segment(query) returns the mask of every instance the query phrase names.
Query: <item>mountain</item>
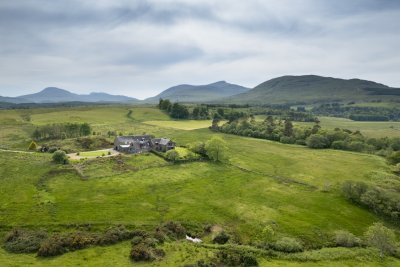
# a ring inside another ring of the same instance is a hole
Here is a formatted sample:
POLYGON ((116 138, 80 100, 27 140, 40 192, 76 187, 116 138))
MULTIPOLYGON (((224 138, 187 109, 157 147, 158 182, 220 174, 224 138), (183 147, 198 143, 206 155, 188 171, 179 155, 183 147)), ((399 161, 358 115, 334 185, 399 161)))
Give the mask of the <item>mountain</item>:
POLYGON ((400 88, 392 88, 385 85, 370 81, 357 79, 342 79, 312 75, 304 75, 302 76, 283 76, 269 80, 244 93, 229 97, 223 100, 223 102, 241 104, 271 104, 294 103, 302 103, 306 104, 317 103, 332 102, 336 101, 343 102, 356 101, 387 100, 400 99, 400 88))
POLYGON ((112 95, 104 93, 91 93, 87 95, 74 94, 66 90, 54 87, 48 87, 37 93, 19 96, 20 97, 0 97, 0 101, 4 102, 19 103, 46 103, 69 102, 76 102, 74 101, 83 102, 136 102, 140 100, 134 98, 118 95, 112 95))
POLYGON ((155 97, 147 98, 144 102, 153 103, 158 102, 160 98, 167 99, 172 101, 187 102, 206 102, 215 100, 246 92, 250 89, 248 88, 237 85, 228 83, 224 81, 220 81, 218 82, 206 85, 192 85, 184 84, 175 86, 167 89, 162 92, 155 97))

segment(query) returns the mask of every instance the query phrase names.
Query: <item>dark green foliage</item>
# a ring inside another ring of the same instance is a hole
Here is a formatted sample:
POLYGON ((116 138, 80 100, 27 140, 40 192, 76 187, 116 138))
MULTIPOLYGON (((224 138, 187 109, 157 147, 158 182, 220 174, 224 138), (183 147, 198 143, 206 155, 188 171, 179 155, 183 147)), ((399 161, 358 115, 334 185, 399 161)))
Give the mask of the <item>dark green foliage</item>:
POLYGON ((55 163, 64 164, 67 162, 67 157, 65 152, 61 150, 58 150, 54 152, 52 158, 55 163))
POLYGON ((251 253, 249 252, 238 250, 222 250, 216 253, 216 261, 222 264, 229 266, 242 266, 247 267, 254 266, 258 266, 257 258, 251 253))
POLYGON ((213 243, 220 244, 225 244, 229 241, 230 237, 226 232, 223 231, 219 233, 213 238, 213 243))
POLYGON ((96 240, 97 244, 102 245, 107 245, 114 244, 121 241, 130 239, 134 236, 134 232, 128 230, 123 226, 119 226, 117 227, 112 227, 106 230, 107 231, 96 240))
POLYGON ((37 251, 40 247, 41 242, 47 238, 47 233, 40 231, 34 232, 36 231, 28 231, 20 229, 14 229, 5 235, 3 248, 9 252, 16 253, 32 253, 37 251))
POLYGON ((151 261, 155 260, 155 255, 154 257, 152 249, 147 246, 143 244, 134 245, 130 253, 130 258, 135 261, 151 261))
POLYGON ((388 159, 391 164, 395 164, 400 163, 400 151, 399 151, 392 153, 388 158, 388 159))
POLYGON ((328 116, 342 117, 357 121, 400 121, 400 108, 373 107, 349 106, 337 103, 332 103, 330 104, 323 104, 319 106, 312 109, 312 112, 319 115, 328 116))
POLYGON ((91 126, 87 123, 65 123, 61 124, 50 124, 37 127, 31 136, 36 140, 44 140, 57 139, 74 138, 82 136, 86 136, 91 134, 91 126))
POLYGON ((400 205, 397 203, 400 203, 400 194, 391 188, 386 188, 375 185, 367 185, 362 182, 358 182, 346 181, 342 186, 342 192, 345 197, 353 202, 367 207, 374 212, 388 217, 394 220, 394 222, 398 222, 400 215, 400 205))
POLYGON ((174 239, 180 239, 185 238, 186 234, 186 230, 179 222, 169 221, 161 226, 161 229, 169 238, 174 239))
POLYGON ((192 119, 202 120, 203 119, 209 119, 209 114, 208 107, 204 105, 200 105, 193 108, 191 116, 192 119))
POLYGON ((329 147, 329 140, 324 136, 320 134, 312 134, 306 139, 306 143, 308 147, 316 149, 320 149, 329 147))

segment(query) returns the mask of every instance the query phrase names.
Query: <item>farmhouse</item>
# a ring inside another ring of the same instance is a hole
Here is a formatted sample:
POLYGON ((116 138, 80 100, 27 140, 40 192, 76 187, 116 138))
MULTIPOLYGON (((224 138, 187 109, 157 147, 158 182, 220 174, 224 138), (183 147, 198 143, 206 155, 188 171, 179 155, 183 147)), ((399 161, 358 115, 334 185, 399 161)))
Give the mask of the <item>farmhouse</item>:
POLYGON ((153 149, 157 151, 161 151, 165 152, 175 147, 175 143, 170 140, 171 139, 165 138, 154 138, 150 135, 143 135, 139 136, 119 136, 115 138, 114 143, 114 149, 120 152, 127 153, 138 153, 147 152, 153 149))
POLYGON ((156 138, 151 140, 153 150, 165 152, 169 150, 174 148, 176 144, 169 139, 165 138, 156 138))

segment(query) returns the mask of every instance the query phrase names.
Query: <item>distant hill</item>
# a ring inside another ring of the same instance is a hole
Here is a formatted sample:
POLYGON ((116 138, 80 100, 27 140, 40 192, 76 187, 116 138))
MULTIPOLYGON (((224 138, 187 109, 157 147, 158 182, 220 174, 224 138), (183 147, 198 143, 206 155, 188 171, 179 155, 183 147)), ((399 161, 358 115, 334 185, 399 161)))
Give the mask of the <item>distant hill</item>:
POLYGON ((19 96, 20 97, 0 97, 0 102, 21 103, 47 103, 70 102, 136 102, 140 100, 134 98, 118 95, 112 95, 104 93, 93 93, 86 95, 75 94, 63 89, 58 88, 54 87, 48 87, 37 93, 19 96))
POLYGON ((172 101, 187 102, 206 102, 215 100, 246 92, 250 89, 248 88, 233 84, 228 83, 224 81, 220 81, 215 83, 204 85, 191 85, 185 84, 172 87, 167 89, 161 93, 154 97, 148 98, 144 101, 150 103, 156 103, 160 98, 167 99, 172 101))
POLYGON ((357 101, 386 100, 400 99, 400 88, 392 88, 385 85, 370 81, 357 79, 350 79, 348 80, 328 77, 324 77, 313 75, 305 75, 303 76, 283 76, 269 80, 244 93, 229 97, 223 100, 223 102, 241 104, 270 104, 293 103, 319 103, 336 101, 341 102, 357 101))

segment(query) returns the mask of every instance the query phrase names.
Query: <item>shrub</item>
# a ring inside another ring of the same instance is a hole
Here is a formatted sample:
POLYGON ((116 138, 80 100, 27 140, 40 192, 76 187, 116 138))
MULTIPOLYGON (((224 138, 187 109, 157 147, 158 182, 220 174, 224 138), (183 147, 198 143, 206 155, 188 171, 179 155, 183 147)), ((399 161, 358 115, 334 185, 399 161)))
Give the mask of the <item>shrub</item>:
POLYGON ((252 254, 248 252, 242 251, 236 251, 220 250, 216 255, 216 260, 220 263, 225 264, 228 266, 258 266, 258 263, 256 257, 252 254))
POLYGON ((396 237, 394 231, 386 227, 381 223, 376 223, 371 226, 370 226, 365 234, 365 238, 368 245, 374 247, 378 248, 380 252, 380 256, 382 257, 386 254, 393 255, 395 254, 397 250, 396 237))
POLYGON ((109 150, 107 154, 110 155, 111 155, 111 152, 109 150))
POLYGON ((167 151, 165 155, 167 160, 174 162, 178 160, 179 158, 179 154, 176 150, 172 149, 168 151, 167 151))
POLYGON ((230 236, 223 231, 219 233, 214 237, 213 242, 219 244, 224 244, 228 242, 230 238, 230 236))
POLYGON ((389 157, 388 155, 388 159, 391 164, 396 164, 400 163, 400 151, 399 151, 392 153, 389 157))
POLYGON ((155 258, 152 252, 152 249, 142 244, 140 244, 133 247, 130 253, 130 258, 135 261, 153 261, 155 258))
POLYGON ((335 236, 334 241, 337 246, 346 247, 352 247, 359 246, 361 240, 355 236, 351 233, 347 231, 341 230, 335 232, 335 236))
POLYGON ((206 143, 202 142, 198 141, 200 142, 196 142, 188 144, 188 146, 189 150, 190 150, 195 153, 202 155, 206 155, 205 144, 206 143))
POLYGON ((114 227, 107 229, 105 233, 99 237, 98 242, 98 244, 103 245, 114 244, 118 242, 123 240, 127 240, 133 237, 134 236, 134 232, 127 230, 124 226, 120 226, 118 227, 114 227))
POLYGON ((290 253, 303 251, 303 245, 296 239, 288 237, 283 237, 275 243, 275 249, 279 251, 290 253))
POLYGON ((166 223, 162 226, 162 228, 163 230, 168 237, 175 239, 180 239, 185 238, 186 234, 186 229, 180 223, 171 221, 166 223))
POLYGON ((55 235, 43 241, 37 253, 38 256, 43 257, 49 257, 63 254, 63 253, 67 252, 67 248, 65 245, 65 238, 59 235, 55 235))
POLYGON ((331 147, 332 149, 345 150, 349 147, 348 146, 346 142, 344 141, 339 141, 341 140, 332 142, 331 147))
POLYGON ((66 153, 63 151, 59 150, 55 152, 54 152, 52 157, 53 161, 57 163, 62 164, 66 163, 67 159, 66 153))
POLYGON ((39 250, 41 242, 47 238, 47 233, 40 231, 36 232, 17 229, 13 229, 8 233, 6 234, 4 242, 4 249, 9 252, 16 253, 29 253, 36 252, 39 250))

